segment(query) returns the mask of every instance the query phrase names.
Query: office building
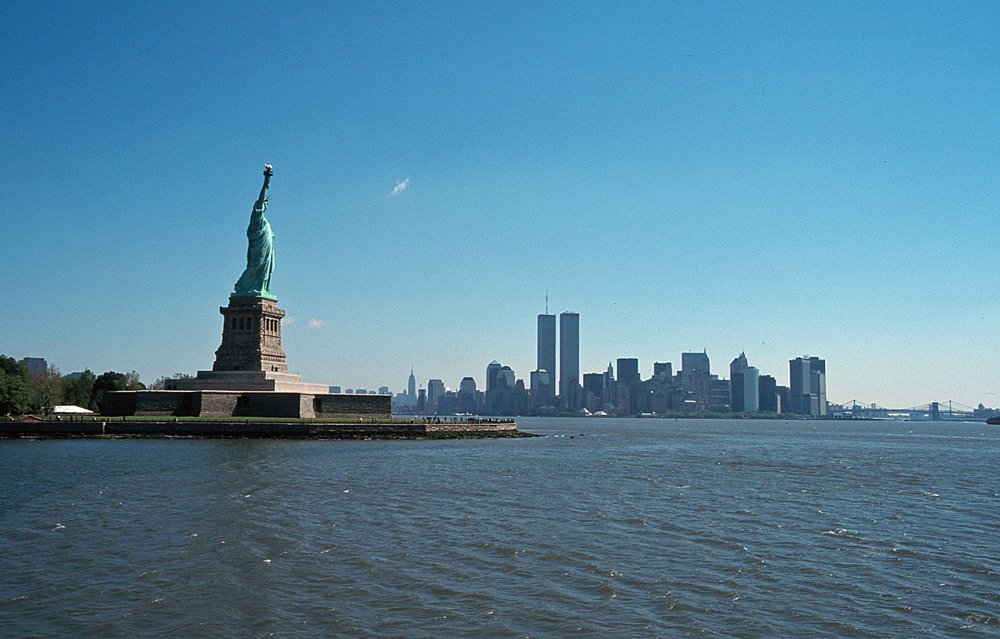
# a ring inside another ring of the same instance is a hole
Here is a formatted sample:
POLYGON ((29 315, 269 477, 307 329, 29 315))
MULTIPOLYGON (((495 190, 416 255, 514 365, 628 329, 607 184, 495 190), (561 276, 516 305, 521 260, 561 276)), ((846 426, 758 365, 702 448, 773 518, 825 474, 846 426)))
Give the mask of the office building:
POLYGON ((619 358, 617 361, 617 380, 620 385, 628 386, 640 382, 639 365, 638 358, 619 358))
POLYGON ((474 378, 466 376, 461 380, 457 397, 458 412, 471 414, 477 412, 478 408, 477 403, 477 390, 474 378))
POLYGON ((427 390, 427 405, 431 408, 436 408, 438 399, 443 396, 446 390, 442 380, 438 379, 432 379, 428 381, 427 390))
POLYGON ((748 368, 748 360, 743 352, 738 357, 734 359, 730 366, 731 402, 731 412, 737 413, 746 411, 744 398, 745 396, 745 390, 743 372, 748 368))
POLYGON ((48 369, 48 365, 46 359, 40 358, 27 357, 20 361, 22 361, 34 375, 43 375, 48 369))
POLYGON ((682 361, 682 374, 690 375, 696 371, 698 371, 705 375, 710 375, 710 362, 706 352, 699 353, 695 352, 681 353, 682 361))
POLYGON ((572 410, 577 410, 570 391, 580 387, 579 359, 579 313, 565 312, 560 314, 559 339, 560 346, 559 371, 559 393, 567 407, 572 410))
POLYGON ((788 412, 805 415, 822 416, 827 415, 826 381, 825 360, 815 357, 800 357, 790 361, 789 405, 788 412))
POLYGON ((531 384, 531 392, 534 399, 537 403, 545 403, 554 393, 551 382, 556 379, 556 315, 546 313, 537 316, 537 349, 536 370, 548 372, 550 382, 546 388, 536 389, 533 381, 531 384), (539 393, 547 393, 541 397, 539 393))
POLYGON ((532 405, 537 407, 545 405, 547 401, 554 396, 552 381, 552 377, 549 371, 545 370, 537 370, 530 373, 530 385, 532 405))
POLYGON ((743 410, 747 412, 755 412, 759 410, 759 372, 757 368, 749 365, 742 373, 743 383, 743 410))
POLYGON ((495 359, 487 366, 486 373, 486 391, 488 392, 497 388, 498 384, 498 380, 502 366, 495 359))
POLYGON ((673 376, 672 371, 672 364, 669 362, 654 362, 653 367, 653 377, 664 379, 671 380, 673 376))
POLYGON ((760 375, 758 382, 758 409, 763 412, 768 412, 777 413, 779 406, 778 394, 776 381, 774 377, 769 375, 760 375))

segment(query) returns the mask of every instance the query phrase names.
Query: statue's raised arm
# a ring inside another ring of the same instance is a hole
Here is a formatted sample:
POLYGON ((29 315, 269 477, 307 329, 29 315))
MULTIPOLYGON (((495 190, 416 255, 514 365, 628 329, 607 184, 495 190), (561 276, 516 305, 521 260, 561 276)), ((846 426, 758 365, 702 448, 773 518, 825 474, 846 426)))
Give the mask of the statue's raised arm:
POLYGON ((255 205, 255 209, 260 208, 266 209, 266 192, 269 186, 270 179, 273 175, 272 165, 265 165, 264 176, 264 182, 258 199, 255 205))
POLYGON ((264 216, 267 206, 266 192, 273 173, 271 165, 265 165, 264 182, 258 198, 252 210, 247 231, 248 242, 247 267, 235 285, 235 290, 231 297, 262 297, 274 299, 269 289, 274 260, 273 249, 273 236, 268 221, 264 216))

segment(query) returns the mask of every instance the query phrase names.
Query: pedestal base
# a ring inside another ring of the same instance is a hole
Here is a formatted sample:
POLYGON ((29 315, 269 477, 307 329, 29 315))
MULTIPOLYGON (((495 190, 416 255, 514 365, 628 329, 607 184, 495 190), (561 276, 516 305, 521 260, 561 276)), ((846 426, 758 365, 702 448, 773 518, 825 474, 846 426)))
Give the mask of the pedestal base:
POLYGON ((286 392, 312 394, 329 394, 329 386, 325 384, 302 382, 300 374, 266 371, 199 371, 196 378, 167 380, 165 386, 165 390, 209 390, 286 392))
POLYGON ((368 418, 387 419, 391 417, 391 395, 316 394, 295 392, 207 390, 164 390, 160 391, 113 391, 105 393, 100 412, 105 416, 263 417, 268 418, 349 419, 368 418))

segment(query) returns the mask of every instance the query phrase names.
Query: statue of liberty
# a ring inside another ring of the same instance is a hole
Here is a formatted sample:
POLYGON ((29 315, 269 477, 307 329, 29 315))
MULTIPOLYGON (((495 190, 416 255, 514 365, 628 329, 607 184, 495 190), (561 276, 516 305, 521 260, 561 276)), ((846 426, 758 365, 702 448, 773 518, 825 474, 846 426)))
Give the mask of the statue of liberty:
POLYGON ((230 297, 260 297, 276 300, 269 290, 274 261, 273 242, 273 234, 264 213, 267 207, 266 193, 270 178, 273 174, 271 165, 265 165, 264 183, 251 214, 247 234, 249 243, 247 255, 247 267, 235 285, 235 291, 230 297))

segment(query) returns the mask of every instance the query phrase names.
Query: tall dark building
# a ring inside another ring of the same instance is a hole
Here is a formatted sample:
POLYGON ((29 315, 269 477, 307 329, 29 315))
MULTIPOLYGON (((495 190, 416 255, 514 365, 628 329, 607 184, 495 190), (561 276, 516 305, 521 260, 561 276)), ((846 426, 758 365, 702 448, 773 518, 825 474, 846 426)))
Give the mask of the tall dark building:
POLYGON ((672 366, 670 362, 654 362, 653 367, 653 377, 664 378, 669 380, 673 378, 672 370, 672 366))
POLYGON ((778 411, 778 394, 776 381, 774 377, 769 375, 760 375, 758 384, 759 410, 763 412, 770 412, 774 413, 778 411))
MULTIPOLYGON (((556 316, 548 313, 537 315, 537 360, 536 371, 547 371, 549 380, 556 380, 556 316)), ((543 403, 552 396, 553 392, 551 383, 545 388, 536 388, 532 382, 531 393, 536 402, 543 403), (538 394, 543 392, 544 396, 538 394)))
POLYGON ((639 365, 638 358, 619 358, 617 361, 617 380, 619 384, 628 386, 640 382, 639 365))
POLYGON ((745 395, 744 378, 743 374, 748 366, 748 360, 743 352, 741 355, 733 360, 730 366, 731 400, 731 412, 738 413, 747 410, 744 400, 745 395))
POLYGON ((576 408, 573 404, 570 390, 579 389, 581 380, 579 370, 579 313, 565 312, 560 314, 560 331, 559 391, 560 395, 567 404, 568 408, 575 410, 576 408))
POLYGON ((493 390, 498 387, 498 380, 502 366, 495 359, 487 366, 486 373, 486 391, 493 390))
POLYGON ((805 415, 822 416, 827 415, 826 381, 825 360, 815 357, 808 358, 797 358, 790 361, 789 406, 788 412, 805 415))
POLYGON ((688 352, 682 354, 682 374, 689 376, 698 371, 706 376, 710 375, 710 362, 707 353, 688 352))
POLYGON ((591 393, 599 402, 601 398, 604 386, 604 374, 600 373, 588 373, 583 375, 583 389, 584 393, 591 393))

